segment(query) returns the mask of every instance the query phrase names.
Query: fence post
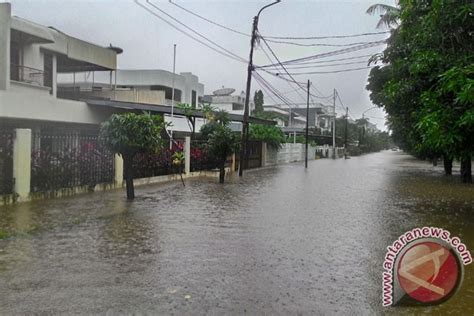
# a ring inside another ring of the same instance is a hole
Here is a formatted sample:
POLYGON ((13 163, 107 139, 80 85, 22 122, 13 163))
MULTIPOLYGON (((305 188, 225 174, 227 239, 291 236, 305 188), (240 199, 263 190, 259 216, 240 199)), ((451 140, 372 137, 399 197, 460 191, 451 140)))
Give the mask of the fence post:
POLYGON ((184 157, 185 165, 185 174, 190 174, 190 168, 191 150, 191 140, 190 136, 186 136, 185 138, 184 147, 184 153, 185 159, 184 157))
POLYGON ((32 136, 31 129, 15 129, 15 136, 13 144, 13 177, 15 181, 14 184, 14 192, 18 195, 19 201, 24 200, 28 198, 30 192, 31 174, 31 148, 32 136))
POLYGON ((236 156, 235 151, 232 155, 232 161, 231 168, 231 172, 235 172, 236 170, 236 156))
POLYGON ((267 152, 267 144, 266 142, 262 142, 261 145, 262 145, 261 162, 261 167, 265 167, 266 166, 267 152))
POLYGON ((123 159, 120 155, 116 154, 114 155, 115 167, 115 174, 114 178, 116 186, 118 187, 122 187, 123 185, 123 172, 124 166, 123 159))

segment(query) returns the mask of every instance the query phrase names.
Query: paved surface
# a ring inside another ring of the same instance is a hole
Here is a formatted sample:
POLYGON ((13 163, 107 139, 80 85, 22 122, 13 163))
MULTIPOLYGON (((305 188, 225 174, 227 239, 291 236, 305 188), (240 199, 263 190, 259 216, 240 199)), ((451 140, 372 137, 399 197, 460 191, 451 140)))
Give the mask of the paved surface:
POLYGON ((381 308, 381 266, 386 247, 403 232, 417 226, 432 225, 449 229, 474 250, 474 189, 443 177, 441 170, 397 152, 384 152, 345 160, 320 160, 311 162, 307 171, 298 163, 246 173, 243 179, 232 178, 223 186, 212 180, 189 180, 184 189, 180 182, 139 188, 135 202, 127 202, 122 191, 91 194, 70 198, 23 204, 0 208, 0 228, 12 236, 0 241, 0 314, 128 314, 133 313, 195 315, 218 314, 302 314, 308 315, 405 313, 474 314, 474 269, 468 265, 464 282, 459 293, 443 305, 426 309, 414 308, 385 310, 381 308))

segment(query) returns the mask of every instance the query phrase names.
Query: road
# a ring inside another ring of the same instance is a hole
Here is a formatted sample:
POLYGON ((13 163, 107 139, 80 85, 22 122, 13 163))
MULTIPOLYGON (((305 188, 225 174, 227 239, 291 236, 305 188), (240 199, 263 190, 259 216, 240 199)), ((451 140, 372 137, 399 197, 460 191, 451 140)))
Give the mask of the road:
POLYGON ((0 314, 126 314, 130 313, 196 315, 219 314, 273 314, 348 315, 426 313, 474 314, 474 266, 466 266, 464 282, 459 292, 447 302, 437 307, 383 309, 381 305, 382 262, 387 247, 402 233, 414 227, 429 225, 444 228, 459 236, 468 247, 474 249, 474 188, 443 176, 441 168, 416 160, 400 152, 382 152, 344 160, 324 159, 310 162, 308 171, 299 163, 246 172, 242 179, 235 177, 220 186, 215 179, 198 179, 187 181, 185 188, 178 182, 137 188, 137 200, 127 203, 124 191, 117 190, 68 198, 0 207, 0 228, 11 236, 0 241, 0 314))

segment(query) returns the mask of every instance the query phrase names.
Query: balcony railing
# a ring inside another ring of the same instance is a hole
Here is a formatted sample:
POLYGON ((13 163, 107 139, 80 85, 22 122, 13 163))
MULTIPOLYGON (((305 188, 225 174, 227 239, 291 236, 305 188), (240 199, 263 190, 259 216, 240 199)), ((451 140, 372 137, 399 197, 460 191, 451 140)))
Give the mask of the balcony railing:
POLYGON ((10 79, 13 80, 30 84, 34 85, 41 86, 51 87, 51 82, 50 77, 46 72, 42 70, 24 66, 11 64, 10 67, 10 79))

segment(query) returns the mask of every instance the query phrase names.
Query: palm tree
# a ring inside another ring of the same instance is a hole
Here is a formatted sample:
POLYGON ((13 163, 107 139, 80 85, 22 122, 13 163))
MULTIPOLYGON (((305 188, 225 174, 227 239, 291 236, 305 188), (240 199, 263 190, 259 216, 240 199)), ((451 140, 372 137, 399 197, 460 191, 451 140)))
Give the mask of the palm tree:
POLYGON ((388 5, 382 4, 374 4, 367 9, 366 13, 372 15, 379 13, 380 15, 380 19, 376 26, 378 29, 384 26, 389 28, 393 26, 394 27, 398 26, 398 21, 400 17, 400 9, 396 7, 388 5))

